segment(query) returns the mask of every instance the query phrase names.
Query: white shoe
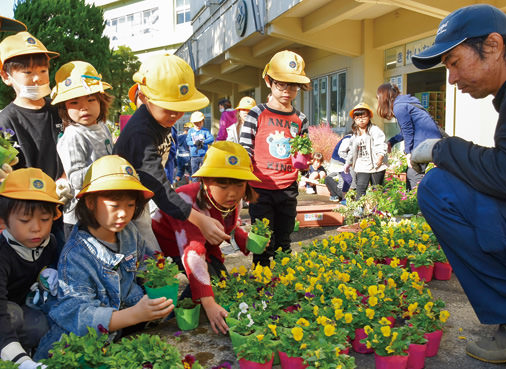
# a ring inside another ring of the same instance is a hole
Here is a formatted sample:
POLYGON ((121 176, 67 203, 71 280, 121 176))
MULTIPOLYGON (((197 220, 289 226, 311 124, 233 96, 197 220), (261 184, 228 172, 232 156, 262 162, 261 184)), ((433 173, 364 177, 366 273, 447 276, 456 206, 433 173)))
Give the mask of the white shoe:
POLYGON ((312 188, 306 188, 306 193, 309 194, 314 194, 316 193, 314 189, 312 188))

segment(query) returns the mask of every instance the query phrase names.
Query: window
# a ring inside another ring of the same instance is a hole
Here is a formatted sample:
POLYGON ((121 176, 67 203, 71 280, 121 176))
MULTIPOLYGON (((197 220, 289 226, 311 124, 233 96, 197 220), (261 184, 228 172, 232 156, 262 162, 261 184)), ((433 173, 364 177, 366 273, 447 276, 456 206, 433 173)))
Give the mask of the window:
POLYGON ((176 18, 176 24, 182 24, 190 21, 190 7, 189 0, 176 0, 176 12, 175 10, 176 18))
POLYGON ((117 41, 117 44, 128 43, 128 39, 142 36, 147 34, 151 37, 155 37, 154 34, 158 32, 159 12, 159 8, 153 8, 107 20, 106 21, 106 33, 112 41, 117 41))
POLYGON ((333 74, 317 78, 312 81, 311 110, 312 116, 311 124, 328 124, 333 128, 346 127, 347 116, 344 108, 346 93, 346 72, 339 72, 333 74))

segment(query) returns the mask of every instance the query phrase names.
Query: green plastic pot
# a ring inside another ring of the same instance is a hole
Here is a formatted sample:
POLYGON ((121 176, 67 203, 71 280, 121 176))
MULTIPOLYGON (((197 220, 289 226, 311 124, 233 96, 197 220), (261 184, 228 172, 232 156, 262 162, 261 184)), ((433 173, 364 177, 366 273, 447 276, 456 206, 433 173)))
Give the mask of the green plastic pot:
POLYGON ((197 304, 194 308, 189 309, 181 308, 175 308, 175 315, 177 324, 179 328, 184 331, 191 330, 197 328, 199 324, 200 316, 201 305, 197 304))
POLYGON ((249 231, 247 245, 247 249, 255 254, 260 254, 264 252, 266 247, 270 240, 270 238, 264 237, 259 235, 249 231))
POLYGON ((177 301, 179 286, 179 282, 178 282, 162 287, 156 288, 152 288, 146 285, 144 285, 147 294, 150 299, 154 299, 162 297, 166 297, 168 299, 172 299, 174 306, 177 306, 177 301))
POLYGON ((2 146, 0 146, 0 166, 4 164, 5 163, 10 163, 17 156, 19 152, 13 147, 6 148, 2 146))
POLYGON ((296 232, 298 232, 300 227, 300 221, 296 220, 295 222, 293 231, 296 232))

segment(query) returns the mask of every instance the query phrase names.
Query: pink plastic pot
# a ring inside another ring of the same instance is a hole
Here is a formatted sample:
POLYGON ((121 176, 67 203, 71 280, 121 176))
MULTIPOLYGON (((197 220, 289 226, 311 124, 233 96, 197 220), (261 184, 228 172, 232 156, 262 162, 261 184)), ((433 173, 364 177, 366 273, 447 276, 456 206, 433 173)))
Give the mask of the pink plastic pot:
POLYGON ((425 364, 425 358, 426 354, 427 344, 410 344, 408 351, 408 358, 407 369, 420 369, 424 368, 425 364))
POLYGON ((390 316, 385 318, 390 321, 390 327, 393 328, 395 324, 396 320, 397 319, 393 316, 390 316))
POLYGON ((269 361, 265 363, 259 363, 251 361, 244 359, 239 359, 239 364, 241 369, 271 369, 273 364, 274 354, 273 356, 270 361, 269 361))
POLYGON ((415 267, 411 263, 411 269, 413 272, 417 272, 421 280, 423 280, 429 283, 432 279, 434 267, 434 265, 427 266, 415 267))
POLYGON ((301 170, 306 170, 308 167, 308 160, 310 160, 311 156, 311 154, 303 154, 297 153, 293 155, 292 156, 292 164, 294 168, 301 170))
POLYGON ((426 357, 432 357, 436 355, 437 355, 439 348, 442 336, 442 330, 432 332, 423 334, 428 341, 427 344, 426 354, 426 357))
POLYGON ((361 343, 360 340, 368 337, 363 328, 359 328, 355 329, 355 337, 352 342, 352 347, 355 352, 364 354, 368 354, 373 352, 375 351, 371 348, 367 348, 366 344, 361 343))
POLYGON ((292 357, 288 356, 285 352, 279 351, 279 355, 281 366, 281 368, 286 369, 303 369, 308 367, 308 365, 304 364, 304 360, 300 357, 292 357))
POLYGON ((375 353, 375 359, 376 369, 407 369, 408 356, 392 355, 394 356, 381 356, 375 353))
POLYGON ((434 265, 434 278, 437 280, 450 280, 452 272, 452 268, 450 264, 447 262, 446 263, 436 262, 434 265))
POLYGON ((403 258, 399 260, 399 266, 404 267, 402 268, 406 268, 407 264, 407 258, 403 258))

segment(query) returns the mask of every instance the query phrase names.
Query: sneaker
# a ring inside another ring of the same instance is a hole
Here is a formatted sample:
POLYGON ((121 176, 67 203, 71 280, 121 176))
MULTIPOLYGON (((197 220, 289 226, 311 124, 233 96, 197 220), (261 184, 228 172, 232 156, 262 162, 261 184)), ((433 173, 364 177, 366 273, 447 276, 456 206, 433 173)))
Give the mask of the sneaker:
POLYGON ((506 363, 506 324, 501 324, 498 329, 491 338, 482 338, 476 341, 469 342, 466 347, 466 354, 474 358, 486 362, 497 364, 502 363, 506 363))
POLYGON ((306 188, 306 193, 309 194, 314 194, 316 193, 314 189, 312 188, 306 188))
POLYGON ((330 196, 329 200, 332 202, 339 202, 340 200, 341 199, 337 196, 330 196))
POLYGON ((344 200, 340 201, 340 204, 346 206, 347 204, 346 199, 342 199, 344 200))

